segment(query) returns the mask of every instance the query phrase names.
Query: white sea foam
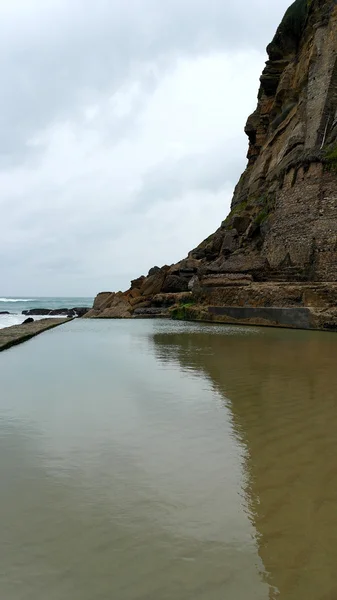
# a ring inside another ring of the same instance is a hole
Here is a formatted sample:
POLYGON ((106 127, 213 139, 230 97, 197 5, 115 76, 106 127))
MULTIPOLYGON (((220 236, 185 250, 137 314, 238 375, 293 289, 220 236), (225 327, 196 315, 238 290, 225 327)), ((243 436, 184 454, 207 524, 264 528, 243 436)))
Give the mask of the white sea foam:
POLYGON ((29 302, 34 301, 34 299, 30 299, 24 298, 25 299, 17 298, 11 298, 1 297, 0 300, 0 302, 4 302, 8 303, 13 302, 11 303, 22 302, 29 302))
POLYGON ((14 325, 17 325, 22 323, 24 319, 23 317, 25 317, 23 315, 15 314, 10 314, 8 315, 0 315, 0 329, 14 325))
MULTIPOLYGON (((12 313, 8 315, 0 315, 0 329, 11 326, 16 325, 22 324, 24 320, 28 318, 26 315, 12 313)), ((50 315, 37 315, 39 316, 34 315, 33 317, 34 321, 51 318, 55 319, 60 318, 65 318, 65 315, 48 316, 50 315)))

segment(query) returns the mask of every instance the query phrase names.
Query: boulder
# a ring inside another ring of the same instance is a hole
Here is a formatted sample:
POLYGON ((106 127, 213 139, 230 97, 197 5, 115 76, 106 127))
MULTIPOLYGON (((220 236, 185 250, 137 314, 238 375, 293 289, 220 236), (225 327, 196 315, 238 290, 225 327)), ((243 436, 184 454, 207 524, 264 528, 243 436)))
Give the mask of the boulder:
POLYGON ((195 259, 191 256, 188 257, 170 267, 169 272, 171 274, 178 274, 184 271, 188 271, 193 273, 197 272, 197 271, 200 266, 200 260, 195 259))
POLYGON ((129 295, 130 298, 134 298, 134 299, 139 297, 140 296, 141 296, 140 290, 137 288, 135 288, 130 290, 129 295))
POLYGON ((230 254, 236 250, 239 246, 239 239, 237 229, 227 230, 223 238, 223 241, 221 249, 221 253, 226 256, 230 254))
MULTIPOLYGON (((61 308, 57 309, 49 310, 49 313, 47 313, 51 316, 58 316, 63 315, 68 316, 68 314, 70 311, 70 309, 68 308, 61 308)), ((38 312, 37 314, 39 314, 38 312)))
POLYGON ((7 311, 0 311, 0 315, 8 315, 11 314, 7 311))
POLYGON ((131 287, 130 289, 132 290, 138 288, 136 289, 140 289, 145 279, 146 279, 145 276, 142 276, 136 279, 131 281, 131 287))
POLYGON ((155 266, 151 268, 148 273, 148 277, 154 275, 160 271, 161 269, 157 266, 155 266))
POLYGON ((189 281, 188 285, 188 289, 190 293, 194 293, 195 294, 199 292, 200 290, 200 280, 198 276, 196 275, 189 281))
POLYGON ((96 310, 101 310, 108 300, 115 293, 111 292, 100 292, 96 297, 93 304, 93 309, 96 310))
POLYGON ((166 271, 160 270, 154 274, 144 280, 140 289, 141 296, 152 296, 159 293, 162 289, 166 275, 166 271))
POLYGON ((116 305, 108 308, 97 314, 98 318, 108 318, 113 319, 130 318, 131 316, 132 308, 129 304, 125 303, 120 303, 116 305))
POLYGON ((33 321, 35 320, 31 317, 29 317, 25 320, 24 320, 22 324, 27 324, 35 322, 33 321))
POLYGON ((137 297, 130 297, 129 302, 132 307, 133 307, 144 302, 145 301, 145 297, 140 295, 137 297))
POLYGON ((130 303, 129 298, 127 293, 118 292, 109 296, 102 305, 103 309, 99 310, 94 309, 89 311, 83 316, 86 318, 130 318, 132 311, 132 307, 130 303))
POLYGON ((142 300, 144 301, 140 302, 136 305, 138 307, 134 310, 137 310, 143 308, 147 308, 151 307, 151 301, 149 300, 142 300))
POLYGON ((164 293, 170 293, 183 292, 188 290, 188 280, 184 277, 177 275, 169 274, 166 278, 161 290, 164 293))
POLYGON ((245 215, 239 216, 241 215, 235 215, 232 220, 232 225, 234 230, 235 229, 239 235, 241 235, 245 233, 249 226, 251 222, 251 218, 249 215, 245 215))
POLYGON ((203 245, 196 248, 196 249, 191 252, 191 256, 197 260, 202 260, 206 258, 206 247, 207 246, 203 245))
POLYGON ((50 313, 50 309, 44 308, 35 308, 33 309, 27 309, 22 311, 22 314, 25 315, 35 315, 40 316, 49 315, 50 313))

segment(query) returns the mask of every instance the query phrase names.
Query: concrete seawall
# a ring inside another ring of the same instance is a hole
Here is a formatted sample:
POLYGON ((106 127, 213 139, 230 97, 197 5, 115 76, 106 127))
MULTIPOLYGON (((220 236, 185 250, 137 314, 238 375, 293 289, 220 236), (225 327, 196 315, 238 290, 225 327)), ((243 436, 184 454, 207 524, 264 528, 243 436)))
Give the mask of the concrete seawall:
POLYGON ((208 307, 209 314, 215 317, 219 317, 227 322, 247 324, 294 328, 301 329, 314 329, 316 328, 312 322, 312 315, 310 310, 305 307, 292 308, 274 307, 208 307))
POLYGON ((70 321, 72 319, 42 319, 44 320, 35 321, 31 323, 23 324, 0 329, 0 352, 13 346, 24 342, 43 332, 70 321))

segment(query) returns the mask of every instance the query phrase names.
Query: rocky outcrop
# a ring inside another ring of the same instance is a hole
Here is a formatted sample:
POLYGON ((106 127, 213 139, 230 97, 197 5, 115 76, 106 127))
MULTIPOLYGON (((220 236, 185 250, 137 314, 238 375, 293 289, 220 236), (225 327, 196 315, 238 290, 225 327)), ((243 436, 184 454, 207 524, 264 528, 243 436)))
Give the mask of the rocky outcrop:
POLYGON ((42 308, 38 308, 23 310, 21 314, 32 316, 32 315, 37 316, 65 316, 69 318, 82 317, 89 311, 89 307, 75 307, 73 308, 62 308, 54 309, 42 308))
POLYGON ((171 267, 165 266, 161 268, 153 267, 149 272, 147 276, 143 276, 138 279, 131 282, 131 286, 129 290, 125 292, 104 292, 99 294, 95 299, 92 309, 84 315, 87 318, 129 318, 133 316, 147 316, 160 317, 169 316, 168 308, 179 302, 185 301, 191 298, 192 294, 188 289, 188 283, 191 276, 186 277, 186 265, 194 265, 195 261, 188 260, 171 267))
POLYGON ((316 314, 316 327, 333 328, 337 322, 335 317, 337 274, 337 0, 296 0, 287 11, 267 51, 269 57, 260 79, 257 109, 248 119, 245 129, 249 142, 247 167, 235 189, 230 212, 217 231, 191 251, 186 259, 171 267, 153 268, 148 275, 133 281, 129 291, 118 295, 103 295, 109 306, 100 306, 100 296, 88 316, 109 316, 111 309, 114 316, 132 316, 137 310, 154 308, 154 298, 160 296, 164 307, 168 293, 172 304, 172 294, 189 293, 190 299, 181 301, 177 294, 175 305, 194 303, 201 308, 199 313, 205 315, 205 307, 224 306, 292 306, 294 295, 298 306, 307 307, 308 297, 316 298, 316 305, 308 308, 316 314), (320 311, 325 311, 325 317, 319 318, 320 311))
POLYGON ((46 316, 50 314, 50 309, 42 308, 37 308, 35 309, 31 309, 23 310, 22 313, 24 315, 46 316))

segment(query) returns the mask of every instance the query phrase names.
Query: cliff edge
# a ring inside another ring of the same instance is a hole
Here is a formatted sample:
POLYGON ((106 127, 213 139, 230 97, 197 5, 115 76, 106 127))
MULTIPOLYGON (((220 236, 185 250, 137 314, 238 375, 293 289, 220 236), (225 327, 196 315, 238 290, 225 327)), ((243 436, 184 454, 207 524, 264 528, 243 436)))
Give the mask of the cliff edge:
POLYGON ((337 129, 337 0, 296 0, 287 11, 267 51, 269 58, 261 76, 257 108, 248 119, 245 130, 249 140, 248 164, 235 189, 230 213, 218 229, 178 264, 151 269, 148 275, 133 281, 128 292, 98 294, 92 310, 85 316, 103 318, 165 315, 231 322, 251 322, 287 325, 269 309, 297 309, 306 311, 308 328, 337 329, 337 129), (240 309, 249 307, 254 312, 240 314, 240 309), (239 309, 231 313, 226 307, 239 309))

